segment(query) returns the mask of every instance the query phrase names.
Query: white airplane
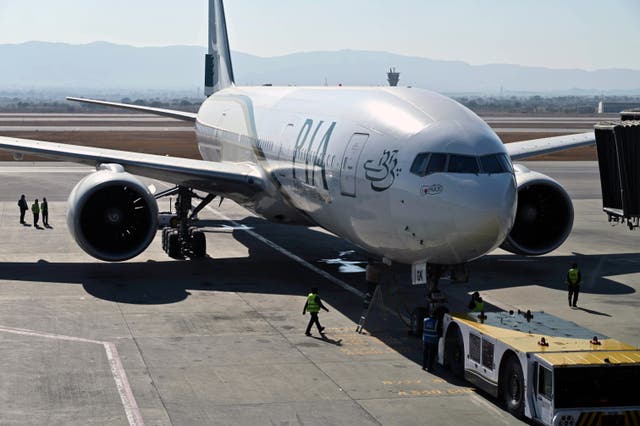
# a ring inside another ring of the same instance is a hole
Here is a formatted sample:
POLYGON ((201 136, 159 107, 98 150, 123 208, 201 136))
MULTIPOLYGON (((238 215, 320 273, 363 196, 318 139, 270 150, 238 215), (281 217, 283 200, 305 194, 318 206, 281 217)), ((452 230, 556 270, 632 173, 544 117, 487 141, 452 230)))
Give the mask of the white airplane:
POLYGON ((462 265, 499 247, 520 255, 542 255, 563 244, 573 225, 573 206, 568 194, 555 180, 511 162, 518 159, 595 143, 594 132, 505 144, 484 121, 468 109, 447 97, 418 88, 364 87, 235 87, 222 0, 210 0, 209 27, 209 53, 206 59, 207 98, 197 114, 178 111, 75 98, 70 100, 130 109, 194 122, 202 161, 5 137, 0 137, 0 149, 22 154, 26 153, 97 166, 97 170, 79 182, 69 197, 68 228, 80 247, 94 257, 107 261, 123 261, 143 253, 158 231, 157 198, 168 193, 154 195, 134 175, 162 180, 177 185, 170 193, 178 195, 178 227, 163 233, 163 245, 171 257, 199 257, 205 254, 204 233, 193 229, 190 217, 193 189, 210 194, 196 210, 216 196, 229 198, 270 221, 321 227, 388 262, 416 265, 415 283, 422 282, 426 265, 462 265))

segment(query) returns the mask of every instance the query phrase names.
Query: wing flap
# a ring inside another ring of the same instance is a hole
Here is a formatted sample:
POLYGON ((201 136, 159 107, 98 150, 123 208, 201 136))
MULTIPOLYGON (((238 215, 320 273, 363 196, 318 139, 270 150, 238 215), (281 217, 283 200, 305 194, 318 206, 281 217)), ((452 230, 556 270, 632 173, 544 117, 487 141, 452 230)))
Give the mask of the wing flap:
POLYGON ((155 115, 168 117, 186 121, 195 122, 197 117, 197 113, 192 113, 174 110, 159 108, 128 104, 113 102, 89 99, 72 97, 65 98, 70 101, 89 104, 105 106, 131 110, 153 114, 155 115))
POLYGON ((579 147, 592 145, 596 143, 595 132, 561 136, 516 142, 504 144, 512 160, 519 160, 531 157, 579 147))
POLYGON ((0 137, 0 150, 25 154, 32 154, 58 160, 70 161, 95 166, 104 163, 116 163, 122 165, 125 170, 133 174, 160 180, 196 189, 240 201, 252 198, 263 190, 264 182, 262 177, 256 168, 248 164, 236 164, 213 162, 115 150, 5 137, 0 137))

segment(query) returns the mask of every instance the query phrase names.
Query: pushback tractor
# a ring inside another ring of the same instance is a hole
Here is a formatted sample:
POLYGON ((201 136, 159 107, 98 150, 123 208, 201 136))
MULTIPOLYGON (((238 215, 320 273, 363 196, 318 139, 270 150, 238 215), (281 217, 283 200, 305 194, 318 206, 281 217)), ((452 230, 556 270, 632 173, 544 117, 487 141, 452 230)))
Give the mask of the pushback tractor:
POLYGON ((439 341, 438 362, 448 368, 458 377, 463 377, 477 387, 499 399, 514 416, 531 419, 545 425, 563 426, 584 425, 620 425, 633 426, 640 425, 640 351, 635 347, 596 333, 572 323, 542 312, 505 312, 446 314, 443 321, 443 337, 439 341))

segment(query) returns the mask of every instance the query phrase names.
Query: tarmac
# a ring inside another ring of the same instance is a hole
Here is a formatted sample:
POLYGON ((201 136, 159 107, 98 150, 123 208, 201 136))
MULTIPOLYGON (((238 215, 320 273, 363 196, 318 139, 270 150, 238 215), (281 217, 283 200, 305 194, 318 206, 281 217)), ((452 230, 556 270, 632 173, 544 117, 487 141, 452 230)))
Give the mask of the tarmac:
MULTIPOLYGON (((193 126, 185 126, 183 121, 164 117, 151 116, 147 114, 71 114, 51 113, 33 114, 0 113, 0 133, 5 132, 110 132, 114 131, 121 132, 193 132, 193 126)), ((618 115, 606 114, 581 116, 487 116, 481 117, 498 133, 527 134, 553 134, 584 133, 592 130, 595 123, 605 120, 615 119, 618 115)))
MULTIPOLYGON (((141 256, 119 265, 100 262, 87 255, 74 243, 65 226, 66 198, 76 183, 92 169, 65 163, 0 163, 0 227, 4 244, 0 245, 0 369, 0 424, 226 425, 231 424, 377 425, 458 424, 473 425, 520 424, 497 401, 439 369, 433 374, 420 370, 420 340, 407 335, 406 325, 390 311, 407 312, 425 289, 408 285, 406 270, 397 274, 401 285, 376 304, 361 336, 354 332, 362 307, 364 253, 326 231, 268 223, 229 201, 204 210, 199 217, 206 228, 209 258, 194 262, 170 260, 162 251, 159 237, 141 256), (48 197, 51 230, 19 225, 17 199, 23 193, 31 200, 48 197), (330 312, 319 315, 327 337, 303 335, 308 317, 300 315, 310 286, 317 286, 330 312)), ((637 312, 640 307, 640 232, 610 225, 602 209, 596 162, 530 162, 528 167, 556 178, 572 195, 576 214, 573 233, 561 249, 540 258, 525 258, 497 251, 471 264, 469 284, 441 283, 453 306, 463 306, 470 292, 478 290, 487 301, 498 307, 543 310, 633 345, 640 346, 637 312), (585 278, 577 309, 568 308, 564 278, 569 264, 577 261, 585 278)), ((164 190, 167 184, 141 179, 164 190)), ((169 200, 162 200, 159 209, 168 210, 169 200)))

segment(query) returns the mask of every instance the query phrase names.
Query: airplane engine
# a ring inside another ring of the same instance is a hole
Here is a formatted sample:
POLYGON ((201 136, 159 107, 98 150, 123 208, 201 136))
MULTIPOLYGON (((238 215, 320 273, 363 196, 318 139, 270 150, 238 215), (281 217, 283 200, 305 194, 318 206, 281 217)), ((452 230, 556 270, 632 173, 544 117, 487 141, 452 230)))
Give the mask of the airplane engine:
POLYGON ((141 182, 118 165, 101 165, 98 171, 87 176, 78 183, 69 196, 68 202, 67 225, 72 235, 80 247, 86 252, 97 259, 113 262, 128 260, 142 253, 152 241, 158 228, 158 207, 155 198, 141 182))
POLYGON ((574 212, 572 202, 567 192, 558 182, 547 176, 530 170, 519 164, 515 166, 518 189, 517 211, 514 224, 506 240, 502 243, 501 248, 512 253, 522 255, 542 255, 552 251, 561 245, 569 235, 573 226, 574 212))

